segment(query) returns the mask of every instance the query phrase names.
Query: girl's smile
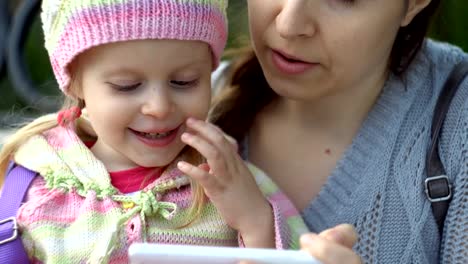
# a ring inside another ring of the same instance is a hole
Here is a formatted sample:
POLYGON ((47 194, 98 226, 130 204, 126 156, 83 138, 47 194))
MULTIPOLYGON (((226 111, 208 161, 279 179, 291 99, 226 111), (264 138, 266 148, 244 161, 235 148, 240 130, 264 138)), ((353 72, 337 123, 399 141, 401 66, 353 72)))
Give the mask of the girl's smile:
POLYGON ((176 138, 179 138, 184 129, 182 129, 183 125, 180 125, 174 129, 168 130, 164 130, 147 132, 139 131, 129 128, 129 130, 132 134, 136 136, 137 139, 146 145, 150 147, 159 148, 165 147, 173 143, 176 138))

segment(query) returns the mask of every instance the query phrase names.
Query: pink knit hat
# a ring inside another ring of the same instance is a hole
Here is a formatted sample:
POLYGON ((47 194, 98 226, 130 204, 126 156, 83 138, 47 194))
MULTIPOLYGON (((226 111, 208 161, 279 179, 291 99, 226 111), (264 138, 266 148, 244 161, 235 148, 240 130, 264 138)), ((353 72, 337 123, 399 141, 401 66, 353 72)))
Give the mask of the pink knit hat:
POLYGON ((92 47, 108 43, 133 40, 154 39, 166 39, 195 40, 207 42, 212 49, 215 67, 217 66, 226 43, 227 37, 227 23, 226 10, 228 0, 43 0, 41 16, 45 38, 45 45, 49 55, 53 69, 61 90, 67 94, 70 81, 70 77, 67 67, 78 54, 92 47))

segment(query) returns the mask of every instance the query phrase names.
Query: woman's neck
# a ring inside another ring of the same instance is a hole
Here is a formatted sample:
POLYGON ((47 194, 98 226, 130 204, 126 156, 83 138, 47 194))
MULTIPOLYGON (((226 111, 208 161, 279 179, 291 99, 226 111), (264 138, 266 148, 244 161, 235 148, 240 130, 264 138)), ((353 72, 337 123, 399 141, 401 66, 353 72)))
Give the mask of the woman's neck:
POLYGON ((358 88, 345 90, 339 94, 323 97, 315 101, 302 102, 280 99, 273 102, 257 115, 255 121, 248 134, 248 159, 261 168, 271 177, 293 202, 297 208, 303 210, 319 192, 347 148, 352 142, 378 97, 382 89, 384 81, 374 86, 362 86, 358 88))
POLYGON ((369 113, 379 96, 387 78, 387 74, 381 78, 361 82, 354 87, 350 87, 344 88, 333 94, 325 95, 315 100, 307 101, 298 101, 280 97, 274 102, 265 108, 264 115, 281 122, 285 125, 307 132, 314 132, 309 134, 325 134, 337 140, 352 139, 369 113))

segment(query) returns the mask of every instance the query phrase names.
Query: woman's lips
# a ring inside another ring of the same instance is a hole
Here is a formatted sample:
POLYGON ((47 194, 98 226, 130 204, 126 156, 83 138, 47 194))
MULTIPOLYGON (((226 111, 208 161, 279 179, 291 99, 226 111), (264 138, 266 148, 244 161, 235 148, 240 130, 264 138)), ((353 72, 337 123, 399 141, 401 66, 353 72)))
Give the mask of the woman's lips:
POLYGON ((311 69, 319 64, 315 63, 312 63, 299 60, 293 57, 276 50, 271 50, 272 57, 272 61, 276 68, 282 73, 289 75, 296 75, 301 74, 310 69, 311 69))
POLYGON ((163 132, 157 132, 151 133, 143 132, 131 129, 129 129, 136 137, 137 139, 146 145, 152 147, 164 147, 172 143, 176 138, 180 129, 182 127, 181 125, 176 128, 172 130, 163 132))

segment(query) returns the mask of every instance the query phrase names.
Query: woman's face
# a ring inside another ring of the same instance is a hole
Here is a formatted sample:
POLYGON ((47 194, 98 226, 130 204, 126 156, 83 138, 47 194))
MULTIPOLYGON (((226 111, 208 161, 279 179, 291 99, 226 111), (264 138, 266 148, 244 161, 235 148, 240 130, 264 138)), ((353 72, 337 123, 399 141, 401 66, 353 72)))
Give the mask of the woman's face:
POLYGON ((251 36, 254 48, 270 86, 280 95, 294 100, 307 101, 338 93, 352 93, 359 89, 367 89, 383 82, 386 76, 389 58, 395 38, 400 27, 407 25, 418 12, 428 4, 431 0, 269 0, 267 4, 264 0, 248 0, 248 5, 251 36))

